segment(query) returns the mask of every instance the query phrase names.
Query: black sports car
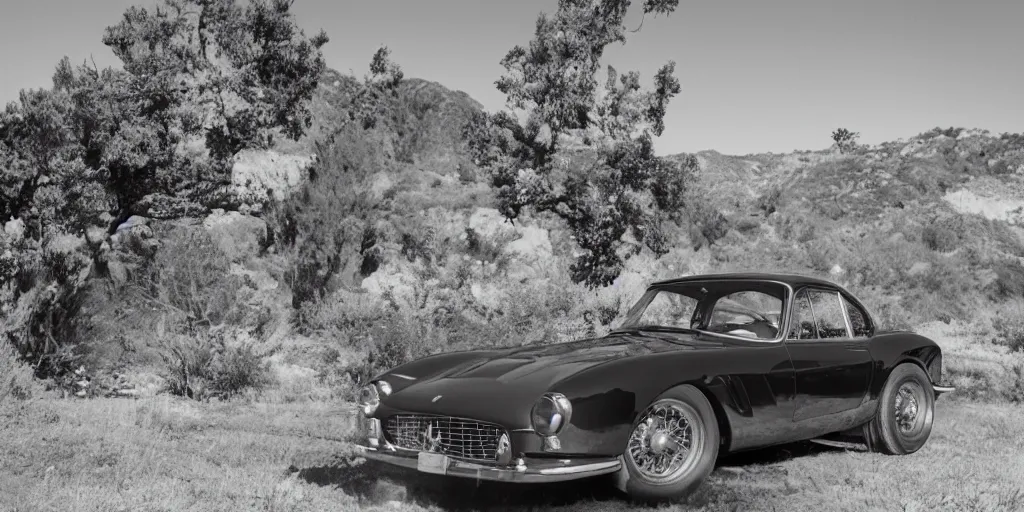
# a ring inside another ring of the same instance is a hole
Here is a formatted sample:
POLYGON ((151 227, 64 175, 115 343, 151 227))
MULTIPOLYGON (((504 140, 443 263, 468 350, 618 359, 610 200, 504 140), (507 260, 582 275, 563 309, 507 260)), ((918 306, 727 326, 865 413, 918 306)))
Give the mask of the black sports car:
POLYGON ((841 286, 811 277, 769 274, 728 274, 687 277, 651 284, 620 326, 604 337, 544 346, 466 351, 426 357, 387 371, 361 390, 359 400, 365 420, 365 445, 360 447, 366 457, 437 474, 514 482, 551 482, 615 473, 619 488, 640 499, 657 500, 679 499, 697 487, 712 470, 718 455, 791 442, 839 436, 859 438, 872 450, 892 454, 910 454, 923 447, 931 432, 936 397, 953 389, 941 385, 942 354, 935 342, 911 332, 879 332, 864 306, 841 286))

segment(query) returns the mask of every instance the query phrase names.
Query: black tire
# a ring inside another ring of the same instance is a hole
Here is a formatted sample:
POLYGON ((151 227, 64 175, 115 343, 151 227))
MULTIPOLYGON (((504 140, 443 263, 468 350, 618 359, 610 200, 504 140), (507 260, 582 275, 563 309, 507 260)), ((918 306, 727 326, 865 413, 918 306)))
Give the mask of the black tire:
POLYGON ((891 373, 879 397, 878 410, 874 419, 864 427, 865 442, 870 450, 893 455, 902 455, 914 453, 924 446, 930 435, 934 418, 934 406, 935 398, 931 382, 923 369, 912 363, 905 363, 896 367, 891 373))
POLYGON ((631 431, 630 438, 622 458, 625 481, 624 490, 635 500, 647 502, 660 502, 680 500, 686 497, 699 487, 714 468, 719 451, 720 435, 716 416, 708 399, 697 389, 689 385, 683 385, 663 393, 639 416, 631 431), (689 432, 690 448, 675 473, 671 472, 662 478, 651 476, 651 472, 640 468, 630 450, 636 449, 647 454, 653 453, 655 444, 663 445, 664 437, 655 442, 655 437, 667 431, 657 429, 653 432, 647 419, 653 412, 665 407, 687 419, 691 417, 696 421, 687 421, 689 428, 675 429, 674 432, 689 432), (637 429, 652 435, 647 440, 646 448, 638 447, 633 441, 645 436, 637 429), (699 451, 691 454, 694 449, 699 451))

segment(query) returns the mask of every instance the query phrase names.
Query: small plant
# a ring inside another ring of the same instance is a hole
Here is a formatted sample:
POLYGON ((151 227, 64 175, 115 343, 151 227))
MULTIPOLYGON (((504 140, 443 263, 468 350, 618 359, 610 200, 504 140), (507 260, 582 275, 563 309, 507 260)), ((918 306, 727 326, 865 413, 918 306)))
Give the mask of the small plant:
POLYGON ((1024 403, 1024 364, 1018 364, 1013 367, 1014 379, 1014 383, 1012 388, 1009 392, 1009 397, 1011 402, 1019 404, 1024 403))
POLYGON ((222 331, 206 335, 192 336, 180 335, 168 340, 165 350, 161 355, 165 365, 165 375, 170 391, 174 394, 198 400, 213 398, 228 398, 249 389, 260 391, 270 383, 269 363, 264 362, 264 354, 257 353, 250 342, 230 342, 222 331))
POLYGON ((852 132, 845 128, 839 128, 833 132, 831 136, 841 153, 847 153, 856 147, 859 136, 859 132, 852 132))
POLYGON ((761 212, 767 217, 778 211, 782 198, 782 189, 777 186, 773 186, 768 192, 758 197, 756 205, 761 212))
POLYGON ((947 226, 942 224, 931 224, 924 227, 921 234, 921 239, 925 246, 934 251, 941 252, 949 252, 955 250, 959 245, 960 240, 958 235, 947 226))
POLYGON ((34 380, 31 368, 24 364, 20 359, 11 344, 4 340, 0 340, 0 403, 9 400, 26 400, 32 398, 39 386, 34 380))
POLYGON ((998 344, 1008 347, 1011 351, 1024 352, 1024 317, 1020 313, 1014 314, 1009 312, 1009 309, 1004 309, 1004 314, 996 317, 993 321, 993 327, 995 331, 996 337, 994 341, 998 344))
POLYGON ((699 234, 697 244, 698 248, 706 243, 707 246, 712 246, 717 241, 725 236, 730 228, 730 222, 718 209, 706 202, 702 201, 692 201, 689 205, 689 212, 692 224, 697 230, 699 234))

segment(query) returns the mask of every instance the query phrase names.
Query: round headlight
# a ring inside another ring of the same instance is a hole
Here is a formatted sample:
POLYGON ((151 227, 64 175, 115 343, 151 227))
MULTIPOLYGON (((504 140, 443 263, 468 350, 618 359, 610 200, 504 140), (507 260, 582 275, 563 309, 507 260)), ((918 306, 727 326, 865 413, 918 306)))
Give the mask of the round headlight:
POLYGON ((361 389, 359 395, 359 404, 363 412, 367 416, 373 415, 380 403, 380 398, 377 387, 373 384, 369 384, 361 389))
POLYGON ((532 411, 531 420, 534 430, 539 434, 543 436, 552 436, 557 435, 570 420, 572 409, 570 401, 563 395, 558 393, 548 393, 543 396, 534 406, 532 411))
POLYGON ((383 396, 389 396, 392 392, 392 387, 388 382, 384 381, 379 381, 376 386, 379 388, 380 392, 383 396))

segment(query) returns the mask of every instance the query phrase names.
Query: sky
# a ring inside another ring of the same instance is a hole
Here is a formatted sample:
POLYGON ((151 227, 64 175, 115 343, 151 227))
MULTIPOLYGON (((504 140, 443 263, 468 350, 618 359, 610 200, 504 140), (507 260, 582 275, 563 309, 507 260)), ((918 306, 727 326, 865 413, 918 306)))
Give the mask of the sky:
MULTIPOLYGON (((936 126, 981 128, 996 132, 1024 132, 1024 0, 681 0, 678 10, 669 17, 648 18, 625 46, 610 47, 605 60, 620 71, 638 70, 647 85, 660 65, 674 59, 682 90, 669 107, 664 134, 656 141, 659 155, 714 149, 729 155, 827 148, 832 130, 842 127, 861 133, 861 142, 871 144, 913 136, 936 126)), ((407 75, 427 79, 470 94, 492 112, 504 107, 504 97, 493 87, 503 70, 498 62, 513 45, 529 43, 538 13, 555 11, 558 0, 296 0, 293 8, 300 26, 311 36, 323 27, 332 40, 323 50, 328 66, 363 77, 375 48, 386 44, 407 75)), ((104 27, 116 23, 128 5, 153 5, 154 0, 5 0, 0 7, 0 104, 15 100, 22 88, 49 87, 55 63, 66 54, 75 63, 91 58, 100 66, 117 65, 117 60, 101 42, 104 27)), ((627 24, 640 26, 639 0, 627 24)))

